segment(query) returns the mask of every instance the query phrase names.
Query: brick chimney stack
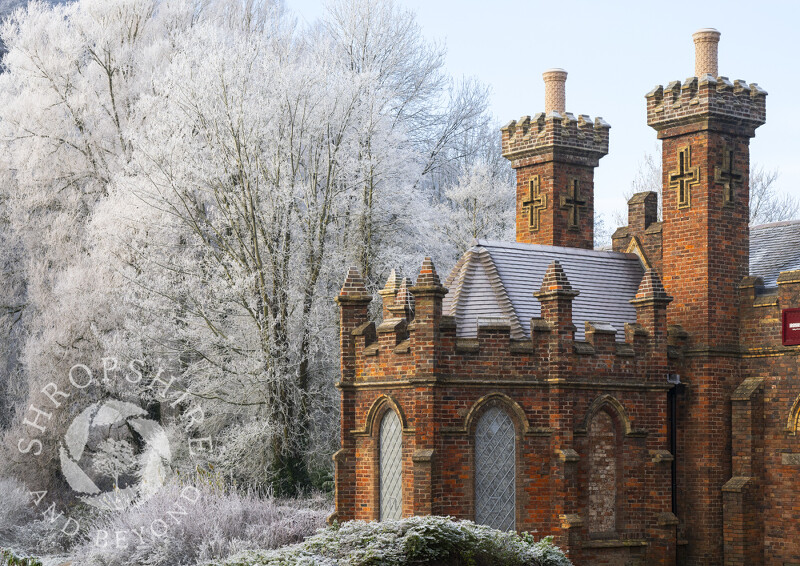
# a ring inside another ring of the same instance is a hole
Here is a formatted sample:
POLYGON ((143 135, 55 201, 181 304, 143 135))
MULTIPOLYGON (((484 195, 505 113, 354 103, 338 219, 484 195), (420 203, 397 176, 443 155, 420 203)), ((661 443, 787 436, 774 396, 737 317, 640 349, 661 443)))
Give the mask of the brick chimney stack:
POLYGON ((695 76, 702 77, 707 74, 715 78, 718 74, 718 45, 721 33, 714 28, 704 28, 694 33, 693 38, 695 46, 695 76))
POLYGON ((516 238, 517 242, 593 249, 593 172, 599 161, 608 151, 609 125, 599 117, 593 121, 589 116, 581 115, 577 118, 565 109, 565 85, 567 74, 566 70, 554 68, 542 73, 545 84, 545 112, 512 121, 501 129, 503 155, 510 160, 517 177, 516 238))
POLYGON ((704 28, 693 35, 697 51, 696 76, 657 87, 647 94, 647 121, 657 132, 662 144, 663 198, 663 284, 674 300, 669 309, 671 324, 681 324, 691 335, 697 347, 736 349, 739 343, 735 325, 729 324, 738 314, 731 297, 737 297, 739 283, 749 272, 749 142, 766 118, 766 92, 756 84, 714 75, 717 71, 717 48, 720 32, 704 28))

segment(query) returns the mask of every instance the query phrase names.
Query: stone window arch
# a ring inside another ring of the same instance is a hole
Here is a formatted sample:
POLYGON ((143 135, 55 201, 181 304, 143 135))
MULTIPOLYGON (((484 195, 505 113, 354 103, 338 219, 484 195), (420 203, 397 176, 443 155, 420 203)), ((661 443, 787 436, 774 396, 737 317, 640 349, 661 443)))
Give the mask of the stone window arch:
POLYGON ((387 409, 381 418, 379 436, 379 513, 380 520, 393 520, 400 519, 402 515, 402 500, 403 484, 402 461, 402 422, 395 410, 387 409))
POLYGON ((476 416, 473 435, 474 445, 474 488, 475 522, 501 530, 514 530, 516 526, 516 458, 517 431, 513 420, 504 406, 497 402, 488 404, 476 416))

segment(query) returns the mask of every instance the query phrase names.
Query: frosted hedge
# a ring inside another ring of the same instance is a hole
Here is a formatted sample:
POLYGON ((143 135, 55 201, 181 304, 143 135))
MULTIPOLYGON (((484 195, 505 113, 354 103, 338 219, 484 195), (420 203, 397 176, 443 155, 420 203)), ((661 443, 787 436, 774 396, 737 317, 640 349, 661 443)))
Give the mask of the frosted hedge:
POLYGON ((413 517, 396 521, 370 522, 355 521, 322 529, 302 543, 267 552, 246 552, 223 562, 210 562, 208 566, 394 566, 460 565, 489 566, 501 564, 505 566, 568 566, 572 564, 563 552, 553 544, 549 537, 537 542, 531 535, 499 531, 467 521, 456 521, 446 517, 413 517))

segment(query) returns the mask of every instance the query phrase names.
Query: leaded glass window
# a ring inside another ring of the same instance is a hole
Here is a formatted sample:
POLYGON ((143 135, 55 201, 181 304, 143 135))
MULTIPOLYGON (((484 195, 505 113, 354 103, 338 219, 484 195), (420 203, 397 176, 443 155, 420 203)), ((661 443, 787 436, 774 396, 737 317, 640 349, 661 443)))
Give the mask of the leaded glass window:
POLYGON ((381 421, 380 434, 380 520, 393 520, 401 518, 402 508, 402 426, 398 416, 394 411, 388 410, 381 421))
POLYGON ((475 431, 475 522, 505 531, 515 529, 515 430, 513 422, 507 413, 498 407, 489 407, 478 420, 475 431))

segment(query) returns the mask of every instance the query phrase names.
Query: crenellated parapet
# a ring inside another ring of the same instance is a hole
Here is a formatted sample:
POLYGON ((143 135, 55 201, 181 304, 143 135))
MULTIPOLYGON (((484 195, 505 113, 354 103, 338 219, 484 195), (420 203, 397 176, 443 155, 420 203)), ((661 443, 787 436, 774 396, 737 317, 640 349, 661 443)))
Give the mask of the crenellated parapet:
POLYGON ((568 112, 560 113, 554 110, 548 113, 537 113, 532 117, 524 116, 518 120, 513 120, 501 128, 503 156, 512 161, 512 166, 516 167, 516 163, 523 159, 540 158, 544 161, 556 157, 560 160, 596 167, 600 159, 608 153, 610 125, 598 116, 594 121, 588 115, 579 115, 577 119, 574 115, 568 112))
POLYGON ((427 259, 415 286, 392 273, 385 289, 396 287, 396 293, 383 293, 384 311, 390 315, 382 321, 364 321, 350 330, 354 356, 353 365, 354 384, 402 382, 411 378, 437 381, 502 379, 512 381, 563 379, 570 381, 596 381, 599 375, 614 375, 613 382, 626 377, 650 383, 663 381, 667 350, 666 305, 670 302, 657 275, 652 269, 644 275, 639 292, 633 300, 637 310, 637 322, 626 324, 623 342, 616 339, 618 329, 606 322, 586 321, 584 340, 576 340, 572 314, 572 302, 579 293, 571 285, 561 265, 556 260, 548 269, 540 288, 535 294, 541 303, 541 316, 524 322, 531 327, 527 338, 516 336, 507 318, 478 317, 475 337, 459 338, 456 317, 441 315, 441 300, 447 290, 440 285, 431 261, 427 259))
POLYGON ((730 81, 727 77, 721 76, 715 78, 708 73, 700 77, 689 77, 683 82, 676 80, 664 86, 658 85, 646 95, 647 103, 647 124, 659 132, 659 137, 674 135, 671 130, 697 124, 699 129, 721 130, 751 137, 755 135, 755 129, 764 124, 766 120, 766 100, 767 92, 755 83, 748 84, 743 80, 730 81))
POLYGON ((755 136, 755 129, 766 122, 766 91, 754 83, 748 84, 743 80, 738 79, 732 82, 726 76, 718 76, 718 47, 720 33, 712 28, 704 28, 693 35, 695 46, 695 76, 687 78, 682 84, 678 79, 664 86, 657 86, 647 94, 647 124, 657 130, 660 139, 702 130, 719 131, 749 138, 755 136))

